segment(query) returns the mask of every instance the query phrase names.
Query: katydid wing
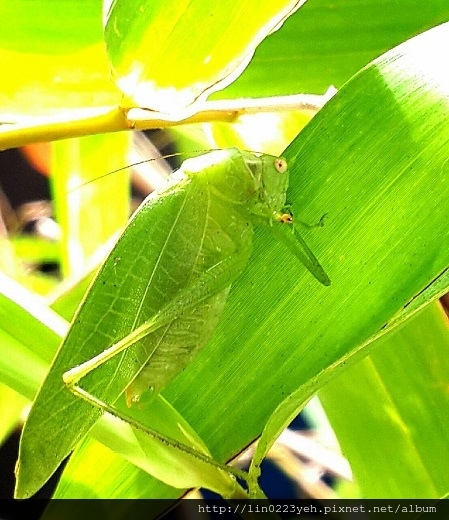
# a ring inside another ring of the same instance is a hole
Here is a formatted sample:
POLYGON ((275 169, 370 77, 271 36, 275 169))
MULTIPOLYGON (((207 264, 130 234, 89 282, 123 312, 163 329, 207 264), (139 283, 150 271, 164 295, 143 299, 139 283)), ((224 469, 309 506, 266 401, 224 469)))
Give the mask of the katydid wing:
MULTIPOLYGON (((43 473, 50 475, 97 419, 100 412, 70 393, 62 381, 63 375, 75 366, 88 362, 86 367, 75 369, 77 377, 83 377, 82 386, 105 402, 112 403, 126 390, 129 401, 137 400, 149 386, 156 393, 178 374, 207 342, 214 330, 222 313, 230 286, 243 270, 250 257, 253 227, 259 223, 286 227, 288 219, 281 219, 289 180, 284 159, 231 149, 211 153, 186 161, 172 182, 163 190, 147 199, 133 218, 97 276, 76 316, 69 332, 37 397, 24 430, 21 451, 21 461, 27 457, 27 437, 43 438, 43 446, 38 450, 43 473), (49 414, 60 414, 62 424, 69 422, 54 444, 46 439, 45 421, 49 414), (122 352, 112 346, 118 342, 125 346, 122 352), (52 398, 56 393, 59 399, 57 409, 52 398), (103 357, 102 352, 109 348, 110 355, 103 357), (142 336, 132 336, 138 328, 142 336), (91 370, 101 364, 101 370, 91 370), (97 362, 88 361, 97 356, 97 362)), ((316 259, 311 270, 325 285, 329 281, 316 259)), ((284 233, 284 242, 296 243, 294 234, 284 233)), ((306 246, 306 256, 315 259, 306 246)))

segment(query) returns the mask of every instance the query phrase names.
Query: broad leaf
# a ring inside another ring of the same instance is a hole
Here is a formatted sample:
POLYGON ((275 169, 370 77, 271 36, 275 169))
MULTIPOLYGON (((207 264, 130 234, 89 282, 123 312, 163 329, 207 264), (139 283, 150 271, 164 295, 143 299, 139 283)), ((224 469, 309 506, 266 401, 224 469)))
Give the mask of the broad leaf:
MULTIPOLYGON (((254 252, 246 271, 234 286, 225 314, 211 342, 190 367, 167 388, 165 394, 201 436, 218 460, 227 460, 260 433, 271 413, 284 397, 303 388, 303 401, 343 368, 345 360, 354 359, 362 346, 448 266, 448 234, 446 229, 448 186, 447 151, 449 147, 445 79, 441 71, 445 62, 444 51, 448 44, 447 26, 441 26, 399 47, 365 69, 343 88, 311 122, 286 151, 292 177, 289 197, 295 215, 308 222, 315 222, 326 212, 328 216, 323 229, 306 232, 305 237, 333 280, 330 288, 321 287, 303 271, 280 244, 274 244, 264 229, 258 232, 254 252)), ((149 496, 158 496, 156 481, 149 496)))
POLYGON ((372 498, 433 498, 442 497, 449 492, 449 481, 446 462, 449 458, 447 439, 449 435, 447 417, 449 413, 449 401, 447 391, 449 376, 448 356, 449 342, 447 318, 440 306, 435 302, 380 344, 369 356, 324 387, 319 394, 345 455, 350 461, 355 480, 363 495, 372 498))

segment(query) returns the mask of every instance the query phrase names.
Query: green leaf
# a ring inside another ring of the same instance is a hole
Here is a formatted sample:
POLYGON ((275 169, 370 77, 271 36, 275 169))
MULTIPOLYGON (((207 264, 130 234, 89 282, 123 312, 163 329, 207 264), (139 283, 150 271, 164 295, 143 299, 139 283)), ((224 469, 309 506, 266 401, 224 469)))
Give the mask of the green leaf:
POLYGON ((341 0, 334 2, 327 0, 308 0, 302 8, 287 20, 281 30, 274 33, 264 40, 258 48, 250 65, 237 80, 222 91, 213 94, 212 98, 217 99, 282 95, 302 93, 323 94, 331 84, 340 88, 351 76, 381 54, 406 40, 432 27, 449 20, 449 4, 444 0, 429 0, 424 10, 421 0, 406 0, 380 3, 376 0, 366 0, 355 2, 351 0, 341 0))
MULTIPOLYGON (((0 108, 1 120, 11 123, 31 115, 56 115, 62 109, 84 108, 118 104, 121 95, 109 80, 109 68, 102 38, 101 11, 101 0, 63 0, 56 2, 45 0, 18 0, 14 2, 0 2, 0 17, 2 21, 0 65, 2 72, 2 93, 0 97, 0 108)), ((74 116, 74 112, 66 112, 65 116, 66 120, 74 116)))
MULTIPOLYGON (((2 333, 9 334, 17 343, 25 346, 43 361, 49 363, 53 357, 57 346, 61 338, 66 334, 68 325, 66 321, 46 307, 40 298, 35 296, 20 285, 0 272, 0 322, 2 333)), ((31 398, 34 394, 23 394, 31 398)))
POLYGON ((53 143, 52 152, 52 185, 55 202, 56 217, 61 229, 61 267, 65 276, 77 277, 85 274, 86 269, 96 264, 109 252, 108 240, 126 226, 129 213, 129 170, 125 169, 110 175, 104 175, 121 167, 127 158, 131 142, 129 133, 119 133, 108 135, 97 135, 53 143))
MULTIPOLYGON (((449 38, 447 24, 422 35, 390 52, 354 78, 316 117, 296 141, 302 141, 302 147, 295 149, 295 142, 285 151, 286 158, 292 152, 298 175, 309 180, 302 194, 315 182, 312 172, 327 169, 328 175, 319 192, 313 198, 313 207, 327 209, 326 231, 334 230, 331 250, 339 253, 340 266, 333 271, 331 266, 327 268, 333 283, 353 289, 338 301, 344 312, 328 332, 317 329, 316 346, 322 345, 322 370, 289 395, 278 407, 267 425, 257 449, 254 464, 258 464, 274 441, 312 394, 313 389, 338 373, 337 368, 352 363, 359 358, 363 347, 373 348, 369 339, 384 331, 385 324, 401 311, 402 320, 414 310, 413 306, 403 309, 448 266, 448 258, 440 240, 448 237, 441 214, 432 219, 422 219, 419 215, 427 215, 425 203, 433 207, 440 194, 439 204, 444 205, 447 193, 434 194, 446 180, 448 139, 444 100, 439 101, 438 96, 446 87, 437 65, 438 61, 428 62, 424 48, 433 46, 435 59, 449 38), (318 143, 314 136, 319 123, 334 106, 341 114, 330 119, 319 135, 329 146, 320 156, 314 153, 318 143), (371 146, 354 129, 369 115, 374 136, 371 146), (377 107, 370 103, 370 96, 350 96, 359 93, 349 87, 365 80, 364 89, 375 94, 377 107), (338 151, 338 157, 350 157, 350 161, 331 162, 332 171, 322 166, 323 158, 338 151), (346 309, 351 306, 357 310, 357 319, 344 319, 346 309), (435 140, 429 143, 429 129, 435 130, 435 140), (334 343, 331 349, 325 347, 331 333, 334 343), (392 135, 397 146, 390 146, 392 135), (328 190, 331 185, 335 191, 333 196, 328 190), (423 117, 430 126, 422 126, 423 117), (334 206, 334 218, 328 209, 334 206), (351 128, 346 120, 351 117, 351 128)), ((317 302, 326 313, 326 302, 317 302)), ((429 298, 437 296, 427 291, 429 298)))
POLYGON ((132 499, 140 499, 157 498, 166 499, 175 497, 180 492, 156 480, 147 473, 134 465, 126 462, 121 456, 115 453, 104 445, 90 437, 83 440, 70 458, 53 498, 98 498, 114 496, 115 498, 132 499), (111 475, 120 475, 120 479, 112 479, 111 475), (157 495, 150 494, 157 488, 157 495))
MULTIPOLYGON (((145 412, 145 422, 151 424, 151 428, 168 438, 195 450, 185 451, 168 445, 167 441, 162 441, 158 438, 154 438, 131 426, 126 422, 110 415, 104 416, 100 422, 96 424, 92 433, 95 438, 100 438, 113 451, 120 454, 135 465, 164 482, 180 489, 194 487, 206 487, 226 497, 239 493, 239 486, 233 476, 225 470, 209 463, 209 454, 208 450, 189 425, 160 395, 145 412), (202 460, 198 455, 203 455, 202 460)), ((134 419, 141 421, 143 413, 139 410, 130 410, 122 403, 118 405, 120 412, 130 421, 134 419)), ((84 472, 92 467, 88 464, 84 466, 84 472)))
POLYGON ((15 256, 22 260, 30 263, 49 262, 55 262, 59 260, 59 251, 58 244, 43 238, 23 235, 20 235, 11 239, 11 243, 13 247, 15 256))
POLYGON ((312 121, 285 152, 292 168, 292 188, 289 196, 295 216, 312 223, 326 212, 328 217, 323 228, 307 234, 307 240, 332 280, 332 286, 326 290, 311 283, 280 246, 274 246, 262 232, 250 265, 231 295, 228 310, 215 335, 213 343, 166 393, 194 427, 221 460, 225 460, 258 435, 269 415, 285 396, 302 387, 304 401, 328 379, 344 368, 344 360, 358 352, 364 343, 448 266, 447 243, 449 239, 446 224, 448 130, 446 100, 447 85, 443 70, 444 50, 448 44, 448 26, 443 25, 401 46, 367 68, 346 85, 312 121), (226 410, 226 432, 233 432, 233 441, 228 443, 224 432, 216 432, 213 422, 219 420, 215 408, 226 410), (202 381, 201 399, 190 403, 187 394, 196 381, 202 381), (243 402, 251 414, 251 420, 242 427, 243 409, 234 404, 243 402), (211 411, 205 420, 200 411, 203 406, 211 411))
MULTIPOLYGON (((316 222, 326 212, 328 216, 324 228, 304 233, 309 244, 333 280, 330 289, 319 286, 280 244, 274 244, 269 233, 263 229, 258 230, 252 258, 242 277, 234 284, 226 310, 211 342, 187 369, 168 386, 164 395, 195 429, 218 460, 226 461, 259 435, 270 414, 285 397, 302 388, 304 400, 344 368, 344 363, 368 352, 361 350, 367 340, 375 334, 448 266, 447 200, 449 193, 447 153, 449 147, 447 113, 447 84, 443 73, 449 39, 447 26, 441 26, 399 47, 365 69, 345 86, 311 122, 286 151, 291 173, 289 197, 295 216, 310 223, 316 222)), ((154 484, 149 496, 158 496, 158 483, 154 484)))
POLYGON ((443 496, 449 489, 449 481, 447 469, 449 425, 443 418, 449 416, 449 400, 447 391, 449 368, 449 339, 446 316, 438 304, 433 304, 396 332, 388 336, 369 356, 324 387, 319 395, 336 434, 343 452, 350 461, 355 479, 364 497, 377 498, 434 498, 443 496))
MULTIPOLYGON (((9 4, 3 2, 2 20, 8 29, 0 36, 3 51, 0 56, 0 66, 4 74, 0 104, 1 121, 11 124, 1 126, 0 143, 2 147, 17 146, 35 140, 47 140, 129 128, 129 123, 118 109, 123 95, 110 80, 110 68, 102 39, 101 6, 100 0, 77 2, 70 0, 61 0, 57 5, 46 0, 18 0, 9 4), (19 128, 12 123, 24 124, 19 128)), ((331 3, 326 0, 310 0, 287 21, 282 28, 264 40, 244 75, 224 90, 213 95, 216 99, 282 95, 303 92, 324 93, 330 85, 341 86, 356 71, 387 49, 426 29, 449 19, 449 8, 445 0, 430 0, 424 10, 419 0, 405 0, 388 5, 388 9, 381 9, 375 0, 355 4, 347 0, 331 3)), ((177 39, 165 34, 160 35, 158 26, 150 31, 147 25, 153 22, 138 10, 144 2, 119 3, 121 17, 132 22, 122 28, 120 38, 112 31, 107 37, 112 46, 111 59, 122 52, 113 46, 123 39, 128 61, 135 59, 130 49, 135 49, 145 68, 149 58, 143 47, 135 48, 139 44, 138 35, 146 35, 153 41, 165 40, 166 46, 159 53, 162 71, 170 56, 178 58, 173 69, 177 73, 172 86, 185 85, 189 88, 189 73, 203 67, 204 53, 197 62, 181 67, 180 63, 191 62, 191 49, 202 41, 206 28, 213 27, 207 8, 196 12, 177 39), (184 52, 186 41, 193 40, 188 52, 184 52), (142 23, 135 32, 133 22, 142 23)), ((225 35, 221 23, 210 39, 211 47, 216 49, 221 59, 234 42, 242 42, 240 33, 228 39, 222 47, 216 48, 214 40, 225 35)), ((262 11, 259 3, 244 18, 242 34, 252 27, 257 15, 262 11)), ((145 79, 149 84, 159 72, 149 71, 145 79)), ((163 19, 159 27, 167 27, 168 20, 163 19)), ((174 11, 182 10, 182 4, 175 4, 174 11)), ((229 26, 231 31, 238 27, 233 21, 229 26)))
POLYGON ((302 4, 305 0, 285 0, 274 3, 269 0, 244 0, 212 3, 206 0, 161 1, 149 0, 116 0, 109 11, 105 31, 105 40, 117 83, 130 100, 128 104, 168 113, 174 113, 185 108, 206 95, 232 82, 247 65, 256 47, 269 33, 278 28, 287 17, 302 4))
POLYGON ((11 432, 19 423, 21 416, 24 412, 24 407, 28 404, 28 400, 23 397, 8 387, 0 383, 0 415, 2 419, 0 423, 0 447, 11 432))
POLYGON ((86 47, 99 41, 101 14, 101 2, 96 0, 63 0, 51 4, 51 13, 49 13, 49 0, 18 0, 12 3, 4 2, 0 3, 0 16, 4 23, 0 39, 2 49, 30 53, 53 55, 70 53, 76 51, 81 47, 86 47))
MULTIPOLYGON (((67 324, 57 315, 15 282, 1 275, 0 317, 0 380, 30 399, 34 397, 48 369, 45 357, 49 356, 50 350, 54 351, 67 324), (5 332, 8 327, 11 333, 5 332)), ((94 438, 98 437, 110 447, 149 472, 158 474, 162 478, 167 475, 185 487, 197 486, 201 483, 210 482, 209 488, 226 495, 235 492, 236 480, 224 471, 194 457, 193 462, 197 468, 196 475, 189 471, 185 474, 177 473, 173 475, 172 463, 163 457, 170 457, 170 450, 163 451, 163 456, 156 457, 148 456, 148 452, 154 454, 160 444, 140 435, 120 420, 105 416, 96 424, 91 433, 94 438)), ((173 425, 167 433, 185 444, 189 444, 207 455, 207 449, 191 428, 173 408, 160 398, 152 406, 153 415, 152 424, 161 432, 173 425)), ((3 435, 5 435, 16 419, 25 401, 17 396, 7 386, 1 396, 5 401, 0 400, 3 411, 3 435)), ((149 479, 147 473, 124 461, 121 457, 115 456, 121 464, 125 464, 144 481, 149 479)), ((192 464, 191 455, 184 453, 185 467, 189 468, 192 464)), ((178 451, 174 450, 175 458, 179 458, 178 451)), ((114 452, 107 451, 114 460, 114 452)))

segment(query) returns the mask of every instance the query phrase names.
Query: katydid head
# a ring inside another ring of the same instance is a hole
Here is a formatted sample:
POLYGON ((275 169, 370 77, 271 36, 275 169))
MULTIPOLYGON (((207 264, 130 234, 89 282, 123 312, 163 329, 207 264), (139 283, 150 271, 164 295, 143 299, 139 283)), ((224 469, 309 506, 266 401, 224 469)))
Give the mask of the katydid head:
MULTIPOLYGON (((202 155, 197 155, 185 160, 179 171, 183 179, 198 175, 208 180, 208 184, 219 198, 234 206, 239 206, 245 211, 266 221, 271 221, 282 211, 285 206, 289 177, 286 159, 281 157, 244 151, 234 148, 214 150, 202 155)), ((156 190, 159 195, 176 184, 181 181, 181 177, 175 173, 172 177, 168 177, 160 186, 156 186, 156 190)), ((162 158, 154 158, 137 162, 99 177, 96 180, 138 165, 149 163, 162 158)), ((163 157, 170 157, 182 154, 171 154, 163 157)))
POLYGON ((267 155, 261 155, 256 163, 247 162, 255 177, 258 189, 258 195, 251 212, 256 215, 271 219, 273 215, 282 210, 286 202, 286 194, 289 183, 289 177, 287 163, 284 158, 267 155))

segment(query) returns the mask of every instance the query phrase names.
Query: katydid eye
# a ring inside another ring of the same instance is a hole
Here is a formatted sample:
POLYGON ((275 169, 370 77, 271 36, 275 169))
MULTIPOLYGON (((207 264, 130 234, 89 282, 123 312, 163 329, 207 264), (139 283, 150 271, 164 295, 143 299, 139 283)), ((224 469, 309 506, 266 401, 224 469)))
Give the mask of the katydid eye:
POLYGON ((287 170, 287 161, 283 158, 276 158, 274 162, 274 166, 276 170, 280 173, 285 173, 287 170))

